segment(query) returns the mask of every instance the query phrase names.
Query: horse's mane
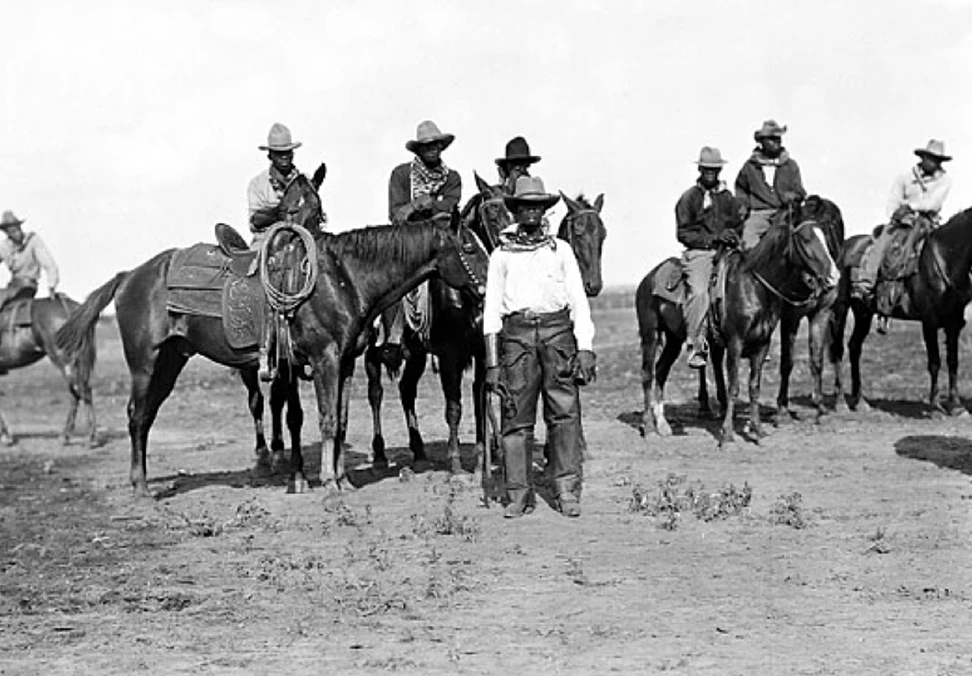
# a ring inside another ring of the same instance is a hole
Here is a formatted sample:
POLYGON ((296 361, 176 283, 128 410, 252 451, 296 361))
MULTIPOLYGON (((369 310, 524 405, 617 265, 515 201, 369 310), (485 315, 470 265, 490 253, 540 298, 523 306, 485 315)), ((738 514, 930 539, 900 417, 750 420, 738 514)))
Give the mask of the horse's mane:
POLYGON ((813 220, 822 228, 829 251, 832 257, 837 258, 845 238, 844 223, 840 209, 833 201, 816 195, 811 195, 805 201, 801 209, 801 216, 800 221, 813 220))
POLYGON ((413 258, 417 254, 424 254, 432 249, 437 232, 441 230, 441 226, 432 221, 421 221, 400 225, 385 225, 369 226, 340 233, 328 235, 325 241, 329 249, 340 257, 351 257, 368 260, 377 263, 396 263, 413 258))
POLYGON ((972 206, 952 216, 941 226, 932 232, 940 235, 948 236, 952 235, 954 231, 962 231, 969 227, 972 222, 972 206))
POLYGON ((593 205, 587 197, 583 193, 579 193, 575 199, 575 201, 582 205, 585 208, 594 208, 593 205))
POLYGON ((783 216, 773 220, 771 226, 756 245, 745 254, 746 268, 758 270, 764 269, 778 262, 781 257, 786 255, 791 242, 791 230, 787 217, 783 216))

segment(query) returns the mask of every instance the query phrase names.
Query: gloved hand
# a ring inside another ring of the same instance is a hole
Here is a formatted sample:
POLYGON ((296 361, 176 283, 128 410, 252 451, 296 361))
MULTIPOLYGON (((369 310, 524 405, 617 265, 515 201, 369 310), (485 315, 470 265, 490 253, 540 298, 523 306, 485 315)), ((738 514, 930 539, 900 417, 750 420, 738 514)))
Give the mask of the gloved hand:
POLYGON ((891 218, 891 222, 901 222, 905 220, 909 216, 913 213, 913 212, 910 206, 906 204, 902 204, 896 208, 891 218))
POLYGON ((501 381, 500 367, 495 366, 486 368, 484 384, 487 390, 495 392, 499 389, 501 381))
POLYGON ((591 350, 581 350, 575 355, 574 372, 574 380, 579 385, 585 385, 596 381, 596 356, 591 350))
POLYGON ((785 206, 786 205, 797 206, 801 204, 803 200, 802 196, 798 193, 793 191, 784 191, 781 196, 781 198, 785 206))
POLYGON ((431 196, 427 194, 421 194, 412 200, 412 205, 416 211, 423 211, 431 208, 433 202, 431 196))
POLYGON ((722 244, 728 247, 737 247, 740 241, 739 236, 735 230, 727 229, 721 233, 719 240, 722 244))

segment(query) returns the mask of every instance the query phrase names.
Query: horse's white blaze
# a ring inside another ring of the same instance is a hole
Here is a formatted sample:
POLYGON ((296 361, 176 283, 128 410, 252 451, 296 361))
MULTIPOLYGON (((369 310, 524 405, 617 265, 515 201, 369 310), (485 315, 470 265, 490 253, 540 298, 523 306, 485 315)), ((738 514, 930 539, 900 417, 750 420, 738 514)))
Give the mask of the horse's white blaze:
POLYGON ((836 286, 839 282, 840 278, 840 270, 830 253, 824 234, 821 227, 814 225, 813 232, 820 242, 827 257, 829 265, 829 270, 827 282, 829 288, 836 286))

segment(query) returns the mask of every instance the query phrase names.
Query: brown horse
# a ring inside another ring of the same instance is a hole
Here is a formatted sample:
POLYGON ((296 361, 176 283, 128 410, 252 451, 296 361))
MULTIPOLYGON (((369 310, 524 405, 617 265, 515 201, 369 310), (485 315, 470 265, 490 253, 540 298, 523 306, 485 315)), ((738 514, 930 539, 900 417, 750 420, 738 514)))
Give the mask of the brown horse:
MULTIPOLYGON (((399 384, 400 397, 409 433, 409 447, 416 460, 425 459, 424 442, 418 424, 415 409, 418 382, 425 371, 428 354, 436 355, 438 362, 439 376, 446 402, 445 418, 449 429, 448 452, 451 472, 461 472, 458 432, 462 413, 462 378, 465 370, 474 365, 473 398, 476 427, 476 456, 481 457, 485 441, 483 382, 485 378, 485 346, 482 331, 482 303, 467 294, 455 293, 439 281, 430 281, 431 312, 428 343, 407 326, 403 338, 406 357, 399 384)), ((560 225, 557 236, 573 246, 587 294, 595 297, 602 289, 601 258, 606 231, 599 214, 603 205, 603 194, 592 205, 581 195, 575 200, 563 196, 568 211, 560 225)), ((491 186, 475 173, 478 191, 463 208, 462 219, 482 240, 490 252, 498 245, 500 232, 511 223, 504 201, 505 194, 500 186, 491 186)), ((364 355, 374 432, 372 446, 375 466, 387 466, 380 411, 383 395, 380 352, 373 344, 364 355)))
MULTIPOLYGON (((80 402, 84 402, 87 415, 88 443, 93 448, 98 442, 90 378, 96 358, 93 325, 84 349, 76 352, 68 352, 57 347, 54 336, 79 304, 61 293, 52 298, 16 298, 8 303, 0 316, 3 328, 0 332, 0 373, 30 365, 40 360, 46 355, 59 370, 64 378, 72 398, 66 421, 61 436, 63 443, 67 445, 74 430, 80 402), (23 322, 9 321, 12 315, 19 315, 18 310, 25 313, 23 322)), ((4 418, 0 413, 0 445, 11 445, 14 441, 4 418)))
MULTIPOLYGON (((964 312, 972 296, 972 208, 952 216, 946 223, 929 234, 919 255, 917 273, 906 279, 903 297, 892 316, 896 318, 921 322, 930 378, 929 402, 933 409, 953 415, 966 415, 966 410, 961 402, 957 388, 960 333, 965 323, 964 312), (946 359, 949 379, 948 394, 944 406, 941 402, 938 381, 941 362, 938 340, 939 328, 945 331, 946 359)), ((848 311, 854 312, 854 328, 848 343, 852 380, 850 406, 857 411, 867 411, 870 407, 863 393, 860 359, 864 342, 870 330, 875 308, 873 300, 867 302, 852 298, 849 281, 841 284, 834 317, 836 357, 839 363, 843 355, 843 339, 848 311)), ((839 261, 844 279, 849 280, 851 270, 859 265, 861 257, 871 239, 867 234, 848 239, 839 261)), ((838 369, 837 392, 838 406, 844 402, 844 394, 838 369)))
MULTIPOLYGON (((836 284, 838 277, 837 267, 827 248, 819 225, 814 221, 794 218, 798 225, 792 225, 789 217, 778 218, 755 248, 746 253, 726 252, 725 290, 721 313, 710 310, 709 338, 719 400, 724 414, 719 447, 734 441, 733 419, 735 399, 739 392, 738 364, 743 357, 750 360, 749 394, 750 408, 749 432, 758 440, 763 434, 758 405, 762 368, 771 338, 785 306, 804 304, 836 284), (722 365, 726 355, 729 386, 727 395, 722 365)), ((642 350, 642 378, 645 406, 643 417, 645 431, 652 429, 664 436, 672 433, 664 413, 664 385, 685 339, 685 328, 680 305, 657 292, 667 283, 657 277, 678 262, 670 258, 652 270, 642 281, 636 293, 636 306, 642 350), (655 356, 661 342, 664 346, 656 366, 655 356)))
MULTIPOLYGON (((339 487, 346 474, 341 449, 347 421, 348 382, 353 372, 354 358, 364 350, 365 330, 381 310, 399 300, 407 291, 436 274, 455 285, 480 294, 489 258, 476 236, 462 228, 456 213, 451 224, 421 223, 407 229, 384 226, 360 229, 335 235, 320 234, 315 253, 319 274, 308 297, 294 310, 291 331, 296 360, 311 366, 317 399, 322 445, 321 479, 324 485, 339 487)), ((166 273, 175 250, 164 251, 130 272, 121 273, 91 294, 58 335, 59 344, 79 348, 101 311, 114 299, 117 319, 132 379, 132 392, 128 407, 132 453, 130 478, 136 495, 149 495, 146 479, 146 450, 148 434, 160 405, 171 392, 177 377, 190 356, 197 352, 216 362, 252 373, 257 359, 256 348, 237 350, 228 345, 220 317, 187 316, 182 332, 174 333, 174 317, 166 310, 166 273)), ((292 449, 289 491, 302 493, 308 486, 299 438, 292 449)))

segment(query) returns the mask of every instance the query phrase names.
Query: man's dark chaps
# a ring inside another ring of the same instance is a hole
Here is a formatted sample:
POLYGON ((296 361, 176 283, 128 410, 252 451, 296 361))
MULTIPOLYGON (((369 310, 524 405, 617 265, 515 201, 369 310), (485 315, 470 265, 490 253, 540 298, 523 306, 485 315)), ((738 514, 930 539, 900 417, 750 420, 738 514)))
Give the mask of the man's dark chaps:
POLYGON ((521 494, 531 486, 533 432, 536 421, 538 397, 542 395, 551 451, 551 473, 558 496, 568 492, 580 493, 582 455, 581 451, 578 388, 574 381, 574 363, 577 349, 571 320, 567 309, 552 313, 515 313, 505 318, 500 338, 500 356, 504 380, 516 404, 515 416, 503 418, 502 431, 505 453, 507 489, 511 496, 521 494))

